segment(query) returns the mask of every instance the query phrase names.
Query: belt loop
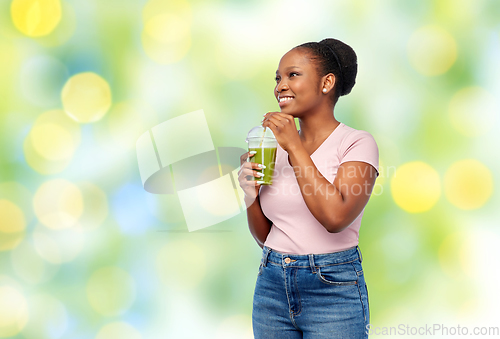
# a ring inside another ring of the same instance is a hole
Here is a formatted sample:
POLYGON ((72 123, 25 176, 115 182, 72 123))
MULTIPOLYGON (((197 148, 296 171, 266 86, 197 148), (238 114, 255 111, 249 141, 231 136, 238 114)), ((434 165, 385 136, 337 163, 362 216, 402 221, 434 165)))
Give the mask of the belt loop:
POLYGON ((268 257, 271 250, 272 249, 266 246, 264 246, 263 261, 263 266, 266 267, 267 265, 268 257))
POLYGON ((309 261, 312 272, 312 273, 316 273, 314 260, 313 255, 314 254, 309 254, 308 257, 309 257, 309 261))
POLYGON ((357 244, 356 249, 357 249, 360 261, 361 263, 363 260, 362 255, 360 249, 358 245, 357 244))

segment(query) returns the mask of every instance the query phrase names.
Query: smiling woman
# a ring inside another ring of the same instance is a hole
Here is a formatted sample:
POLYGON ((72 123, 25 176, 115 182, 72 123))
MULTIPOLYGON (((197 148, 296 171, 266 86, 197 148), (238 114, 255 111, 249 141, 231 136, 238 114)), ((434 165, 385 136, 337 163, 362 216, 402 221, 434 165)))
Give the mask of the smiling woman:
POLYGON ((262 187, 250 178, 257 175, 257 164, 245 160, 252 154, 244 153, 238 180, 244 191, 250 231, 263 251, 253 302, 253 327, 255 338, 365 338, 369 317, 368 294, 361 263, 362 259, 358 243, 362 215, 378 175, 378 147, 370 133, 352 128, 336 120, 333 110, 340 96, 348 94, 354 86, 357 70, 357 57, 351 47, 336 39, 326 39, 320 42, 309 42, 293 48, 281 58, 276 74, 276 85, 274 92, 282 112, 268 112, 261 125, 271 129, 278 143, 273 185, 262 187), (298 118, 300 127, 298 132, 293 118, 298 118))

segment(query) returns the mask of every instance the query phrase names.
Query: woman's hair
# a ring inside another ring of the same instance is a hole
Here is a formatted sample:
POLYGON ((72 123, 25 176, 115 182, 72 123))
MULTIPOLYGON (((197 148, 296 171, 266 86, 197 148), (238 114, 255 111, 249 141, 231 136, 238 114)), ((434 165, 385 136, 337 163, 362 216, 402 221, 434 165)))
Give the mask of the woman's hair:
POLYGON ((348 45, 336 39, 328 38, 318 42, 308 42, 295 47, 305 49, 309 52, 311 60, 316 63, 316 68, 320 77, 330 73, 334 74, 336 79, 333 103, 336 103, 339 97, 350 93, 354 85, 357 72, 357 56, 353 49, 348 45))

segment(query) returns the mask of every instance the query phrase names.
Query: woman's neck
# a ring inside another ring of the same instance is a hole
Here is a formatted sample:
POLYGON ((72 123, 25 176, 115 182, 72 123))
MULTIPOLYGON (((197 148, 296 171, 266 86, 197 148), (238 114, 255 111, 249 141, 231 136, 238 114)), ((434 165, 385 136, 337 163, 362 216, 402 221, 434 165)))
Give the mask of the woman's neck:
POLYGON ((325 136, 329 135, 336 129, 340 122, 335 119, 333 113, 330 113, 330 115, 322 117, 318 116, 309 116, 305 118, 299 118, 300 132, 300 136, 302 141, 308 143, 313 143, 317 140, 323 140, 325 136))

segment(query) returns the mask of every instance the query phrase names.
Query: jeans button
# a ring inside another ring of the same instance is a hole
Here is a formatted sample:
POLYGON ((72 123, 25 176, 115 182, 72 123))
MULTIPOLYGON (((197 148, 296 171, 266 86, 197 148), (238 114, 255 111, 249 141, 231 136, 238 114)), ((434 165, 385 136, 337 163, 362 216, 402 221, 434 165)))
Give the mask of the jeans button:
POLYGON ((284 260, 286 264, 289 264, 291 261, 291 259, 287 257, 288 258, 284 258, 286 259, 284 260))

